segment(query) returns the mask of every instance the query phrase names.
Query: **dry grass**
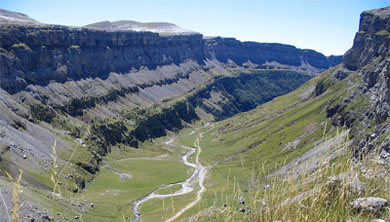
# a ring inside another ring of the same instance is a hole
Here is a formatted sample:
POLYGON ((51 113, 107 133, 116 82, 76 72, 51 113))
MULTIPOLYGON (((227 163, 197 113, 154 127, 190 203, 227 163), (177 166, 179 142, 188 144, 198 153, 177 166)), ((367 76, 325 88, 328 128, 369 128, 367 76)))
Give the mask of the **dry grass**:
MULTIPOLYGON (((225 206, 213 206, 221 209, 221 213, 212 217, 217 221, 370 221, 375 218, 387 217, 389 213, 381 212, 374 214, 359 214, 350 208, 350 202, 355 199, 360 197, 375 196, 389 199, 390 191, 389 182, 385 177, 377 175, 384 175, 384 167, 368 158, 358 162, 353 160, 353 157, 348 146, 349 137, 348 132, 345 137, 336 144, 339 150, 345 150, 342 155, 330 161, 324 157, 323 163, 315 172, 308 172, 304 170, 297 176, 276 176, 271 178, 267 177, 269 172, 263 167, 257 181, 257 185, 254 189, 243 191, 238 183, 234 182, 230 186, 231 193, 222 195, 214 202, 225 206), (356 189, 357 180, 363 184, 362 189, 356 189), (244 196, 246 200, 244 204, 240 203, 244 196), (368 172, 371 177, 367 176, 368 172)), ((199 221, 210 221, 210 216, 199 219, 199 221)), ((342 134, 338 129, 336 134, 342 134)), ((324 133, 323 138, 327 138, 324 133)))
MULTIPOLYGON (((23 206, 23 202, 19 207, 19 203, 20 195, 23 191, 21 184, 22 174, 23 176, 23 171, 21 170, 19 170, 19 175, 17 179, 13 184, 13 210, 12 215, 11 217, 13 222, 18 222, 19 218, 19 212, 20 208, 23 206)), ((8 177, 12 180, 13 179, 11 175, 7 173, 8 177)))
POLYGON ((52 170, 51 180, 53 184, 52 198, 53 200, 55 199, 57 184, 57 163, 56 146, 56 140, 55 140, 52 147, 52 157, 53 161, 52 170))
POLYGON ((4 204, 6 215, 7 213, 8 221, 11 221, 11 218, 9 214, 7 205, 4 199, 1 189, 0 190, 0 197, 2 201, 3 206, 4 204))

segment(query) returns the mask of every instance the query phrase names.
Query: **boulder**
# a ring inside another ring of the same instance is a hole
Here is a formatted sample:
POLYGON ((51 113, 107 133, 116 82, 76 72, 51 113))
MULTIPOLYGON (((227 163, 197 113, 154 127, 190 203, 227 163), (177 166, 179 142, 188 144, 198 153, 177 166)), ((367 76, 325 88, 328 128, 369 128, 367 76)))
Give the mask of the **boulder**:
POLYGON ((360 195, 364 193, 364 186, 362 182, 357 177, 346 174, 340 174, 337 176, 328 177, 328 180, 325 185, 326 188, 333 191, 337 191, 345 187, 348 192, 348 194, 355 195, 360 195))
POLYGON ((352 209, 362 213, 376 213, 383 210, 388 204, 388 200, 382 198, 374 197, 369 197, 365 198, 359 198, 350 202, 350 205, 352 209))

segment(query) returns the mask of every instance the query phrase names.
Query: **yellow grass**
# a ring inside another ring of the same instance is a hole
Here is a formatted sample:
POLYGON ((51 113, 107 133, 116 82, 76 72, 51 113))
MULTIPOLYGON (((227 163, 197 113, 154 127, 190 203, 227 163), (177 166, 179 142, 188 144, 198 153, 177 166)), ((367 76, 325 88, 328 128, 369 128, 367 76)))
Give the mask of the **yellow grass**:
MULTIPOLYGON (((23 176, 23 171, 21 170, 19 170, 19 175, 16 181, 14 182, 13 187, 13 212, 11 217, 13 222, 18 222, 19 218, 19 209, 23 206, 23 202, 19 207, 18 201, 19 202, 20 195, 23 191, 21 184, 22 174, 23 176)), ((12 180, 12 177, 7 173, 7 174, 12 180)))
POLYGON ((52 198, 53 200, 55 199, 57 184, 57 163, 56 146, 56 140, 55 140, 52 147, 52 158, 53 160, 51 180, 53 184, 52 198))

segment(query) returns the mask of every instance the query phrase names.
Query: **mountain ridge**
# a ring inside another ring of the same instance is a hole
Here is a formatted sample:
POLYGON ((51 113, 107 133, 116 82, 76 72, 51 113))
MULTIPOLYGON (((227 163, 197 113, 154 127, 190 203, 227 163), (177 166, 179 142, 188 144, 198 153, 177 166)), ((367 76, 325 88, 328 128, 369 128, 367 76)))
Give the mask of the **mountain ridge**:
MULTIPOLYGON (((215 59, 225 64, 232 60, 238 67, 248 63, 264 69, 291 69, 309 74, 317 75, 322 70, 331 66, 328 58, 319 53, 309 50, 302 50, 287 45, 268 43, 242 42, 229 38, 223 38, 203 39, 202 34, 196 34, 176 36, 160 36, 156 33, 144 32, 108 32, 89 29, 71 28, 60 26, 33 26, 1 25, 0 46, 1 87, 10 92, 16 92, 21 90, 31 83, 49 82, 51 80, 62 82, 69 78, 91 77, 107 75, 111 72, 125 73, 134 68, 139 69, 142 65, 154 70, 158 66, 183 63, 187 60, 192 60, 203 66, 205 61, 215 59), (116 59, 120 54, 125 54, 128 56, 116 59), (54 55, 61 52, 61 56, 54 55), (11 36, 11 31, 16 33, 11 36)), ((341 57, 337 57, 336 61, 340 61, 341 57)))
POLYGON ((14 12, 2 9, 0 9, 0 24, 24 24, 37 25, 41 24, 41 23, 22 13, 14 12))
POLYGON ((143 31, 147 31, 157 33, 161 35, 184 35, 195 34, 196 32, 186 29, 180 27, 172 23, 164 22, 140 22, 128 20, 122 20, 120 21, 113 21, 115 22, 105 21, 99 22, 83 26, 87 28, 95 28, 104 30, 109 31, 139 31, 137 32, 143 31))

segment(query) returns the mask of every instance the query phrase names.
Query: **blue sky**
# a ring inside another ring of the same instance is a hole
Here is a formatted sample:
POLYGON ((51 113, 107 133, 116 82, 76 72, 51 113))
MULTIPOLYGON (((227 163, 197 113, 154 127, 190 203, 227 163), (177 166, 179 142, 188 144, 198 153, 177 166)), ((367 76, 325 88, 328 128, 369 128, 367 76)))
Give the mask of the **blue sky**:
POLYGON ((334 54, 342 54, 351 47, 355 33, 358 29, 359 16, 362 11, 390 5, 390 0, 198 0, 194 1, 190 0, 100 0, 0 0, 0 8, 24 13, 41 22, 66 25, 79 26, 106 20, 114 21, 119 20, 132 20, 146 22, 155 22, 159 21, 174 23, 182 27, 196 31, 208 36, 215 36, 234 37, 242 41, 275 42, 289 44, 302 48, 314 49, 327 55, 334 54))

